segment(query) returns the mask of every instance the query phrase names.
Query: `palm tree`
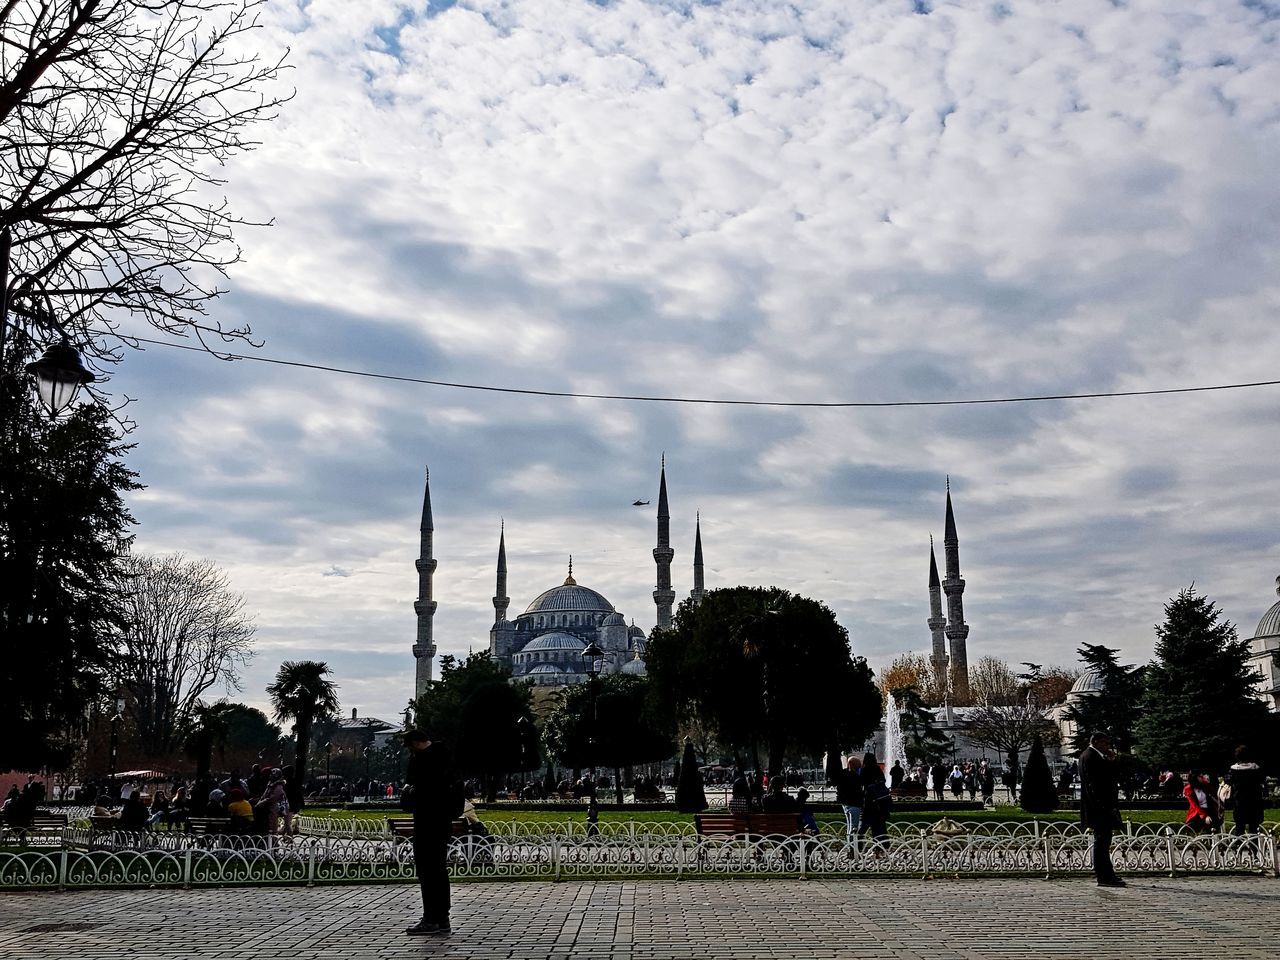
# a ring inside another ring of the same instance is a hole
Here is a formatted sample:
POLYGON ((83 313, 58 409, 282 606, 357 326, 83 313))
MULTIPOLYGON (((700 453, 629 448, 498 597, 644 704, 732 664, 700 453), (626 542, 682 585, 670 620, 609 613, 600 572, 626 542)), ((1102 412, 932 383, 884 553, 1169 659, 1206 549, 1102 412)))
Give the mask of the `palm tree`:
POLYGON ((284 661, 278 671, 275 680, 267 689, 275 712, 275 719, 280 722, 292 721, 296 738, 295 775, 300 785, 306 783, 308 774, 307 764, 312 730, 316 720, 335 715, 339 708, 336 685, 326 677, 332 672, 326 663, 314 661, 284 661))

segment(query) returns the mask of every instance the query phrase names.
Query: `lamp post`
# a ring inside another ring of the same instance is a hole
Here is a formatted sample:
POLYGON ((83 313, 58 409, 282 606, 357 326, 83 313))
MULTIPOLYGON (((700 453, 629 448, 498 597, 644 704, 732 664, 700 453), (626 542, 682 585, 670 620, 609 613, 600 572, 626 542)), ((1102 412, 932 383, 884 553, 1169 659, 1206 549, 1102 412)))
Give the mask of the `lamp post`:
POLYGON ((587 740, 592 776, 592 793, 594 794, 596 779, 595 731, 598 720, 597 708, 598 704, 598 676, 602 668, 605 657, 604 651, 592 640, 584 648, 581 654, 589 679, 592 714, 589 726, 587 740))
POLYGON ((115 701, 115 713, 110 719, 111 728, 110 735, 109 780, 111 794, 118 796, 115 781, 116 774, 118 739, 118 725, 125 707, 125 699, 118 695, 115 701))
POLYGON ((332 790, 331 771, 332 742, 331 740, 325 744, 326 760, 326 772, 325 795, 330 795, 332 790))
MULTIPOLYGON (((78 352, 63 333, 60 342, 48 347, 41 359, 25 364, 25 371, 36 376, 38 393, 54 420, 72 403, 81 385, 95 381, 95 376, 84 367, 78 352)), ((3 370, 8 339, 10 307, 8 289, 9 268, 12 243, 10 229, 6 227, 0 230, 0 371, 3 370)), ((52 327, 52 310, 46 312, 14 309, 13 312, 31 319, 47 319, 52 327)))

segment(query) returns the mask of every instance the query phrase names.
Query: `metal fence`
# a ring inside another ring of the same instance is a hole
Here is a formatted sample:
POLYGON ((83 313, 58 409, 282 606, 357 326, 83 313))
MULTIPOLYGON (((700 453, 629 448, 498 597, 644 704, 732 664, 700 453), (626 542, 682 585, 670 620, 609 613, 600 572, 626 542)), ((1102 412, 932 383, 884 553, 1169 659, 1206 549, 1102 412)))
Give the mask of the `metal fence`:
MULTIPOLYGON (((664 877, 849 877, 865 875, 955 876, 1016 875, 1048 877, 1089 872, 1091 837, 1072 824, 1046 823, 981 824, 960 836, 942 836, 928 829, 899 824, 885 841, 847 840, 841 835, 699 838, 673 823, 671 831, 612 829, 591 837, 578 832, 509 831, 454 839, 449 850, 450 870, 455 879, 588 879, 664 877)), ((96 832, 72 829, 59 845, 0 850, 0 890, 39 889, 405 882, 414 880, 411 842, 390 836, 202 837, 176 833, 96 832)), ((1256 835, 1193 834, 1162 825, 1135 825, 1113 841, 1113 860, 1120 871, 1155 874, 1246 872, 1280 875, 1275 829, 1256 835)))

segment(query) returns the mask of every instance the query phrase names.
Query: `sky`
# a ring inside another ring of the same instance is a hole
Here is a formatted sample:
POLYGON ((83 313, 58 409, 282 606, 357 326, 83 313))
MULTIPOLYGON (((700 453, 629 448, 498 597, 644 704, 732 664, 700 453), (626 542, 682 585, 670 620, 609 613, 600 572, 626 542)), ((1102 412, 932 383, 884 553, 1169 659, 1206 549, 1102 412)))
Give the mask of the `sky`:
MULTIPOLYGON (((1189 387, 1276 379, 1280 366, 1280 5, 1273 0, 689 2, 270 0, 252 42, 267 56, 287 48, 294 98, 256 136, 262 146, 227 165, 225 194, 241 217, 274 223, 237 231, 244 254, 211 312, 224 325, 252 324, 261 356, 417 378, 562 392, 798 402, 922 401, 1189 387)), ((770 584, 825 601, 875 668, 927 645, 929 535, 942 538, 946 477, 955 501, 971 662, 984 655, 1072 666, 1082 642, 1114 645, 1130 663, 1148 660, 1166 600, 1194 582, 1248 636, 1271 602, 1280 559, 1276 490, 1280 387, 1150 397, 939 407, 814 409, 534 397, 381 381, 152 347, 125 355, 107 389, 134 399, 137 552, 181 552, 221 564, 257 622, 256 655, 235 698, 258 704, 282 659, 321 659, 332 665, 344 710, 395 719, 412 693, 419 510, 428 465, 434 506, 438 653, 460 655, 487 646, 499 525, 505 522, 512 615, 573 572, 648 632, 653 626, 655 511, 660 457, 666 455, 677 597, 689 592, 695 516, 700 513, 709 587, 770 584)))

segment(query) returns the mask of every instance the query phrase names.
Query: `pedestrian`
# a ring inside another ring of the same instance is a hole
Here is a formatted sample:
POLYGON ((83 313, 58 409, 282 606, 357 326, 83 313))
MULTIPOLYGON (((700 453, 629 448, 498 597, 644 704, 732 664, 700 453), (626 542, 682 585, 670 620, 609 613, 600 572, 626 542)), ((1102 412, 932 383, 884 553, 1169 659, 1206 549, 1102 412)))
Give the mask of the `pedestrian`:
POLYGON ((740 767, 734 767, 731 790, 731 795, 727 807, 729 813, 743 814, 750 812, 750 788, 744 772, 740 767))
POLYGON ((1230 788, 1230 803, 1233 809, 1233 836, 1260 832, 1263 818, 1264 800, 1264 776, 1261 767, 1253 761, 1250 749, 1242 745, 1235 750, 1236 762, 1230 767, 1227 777, 1230 788))
POLYGON ((995 784, 994 769, 987 765, 981 772, 981 788, 984 805, 989 806, 994 805, 994 792, 995 784))
POLYGON ((289 835, 297 835, 298 827, 296 818, 301 812, 304 806, 304 793, 301 781, 293 765, 288 765, 282 769, 287 804, 287 808, 284 815, 284 834, 289 835))
POLYGON ((829 775, 836 788, 836 801, 841 805, 845 815, 847 840, 852 843, 858 834, 861 823, 863 796, 863 786, 861 776, 862 760, 855 756, 848 758, 843 770, 837 764, 829 775))
POLYGON ((279 831, 281 823, 288 813, 288 804, 286 788, 283 772, 280 768, 272 768, 269 775, 269 783, 262 797, 256 804, 265 810, 267 833, 273 836, 279 831))
POLYGON ((1092 733, 1089 745, 1080 756, 1081 799, 1080 823, 1093 831, 1093 865, 1098 886, 1121 887, 1126 885, 1114 870, 1110 850, 1113 831, 1121 826, 1118 798, 1118 785, 1115 764, 1115 757, 1109 734, 1103 730, 1092 733))
POLYGON ((402 735, 411 754, 401 803, 413 813, 413 845, 414 861, 419 880, 422 902, 422 919, 405 931, 411 935, 446 934, 450 932, 450 892, 447 859, 453 820, 463 813, 464 795, 455 777, 445 743, 432 740, 427 732, 411 728, 402 735))
POLYGON ((940 801, 944 800, 944 792, 946 776, 945 768, 940 761, 935 761, 929 771, 931 784, 932 789, 934 793, 935 800, 940 801))
POLYGON ((900 760, 895 759, 894 763, 890 770, 890 786, 892 790, 897 791, 901 786, 905 777, 905 771, 901 764, 900 760))
POLYGON ((1189 805, 1185 823, 1197 832, 1216 832, 1222 823, 1222 808, 1207 775, 1193 768, 1188 777, 1188 781, 1183 790, 1183 795, 1189 805))
POLYGON ((891 792, 885 782, 883 772, 872 754, 864 758, 861 770, 864 783, 861 832, 867 833, 878 843, 887 840, 887 822, 889 817, 891 802, 891 792))

